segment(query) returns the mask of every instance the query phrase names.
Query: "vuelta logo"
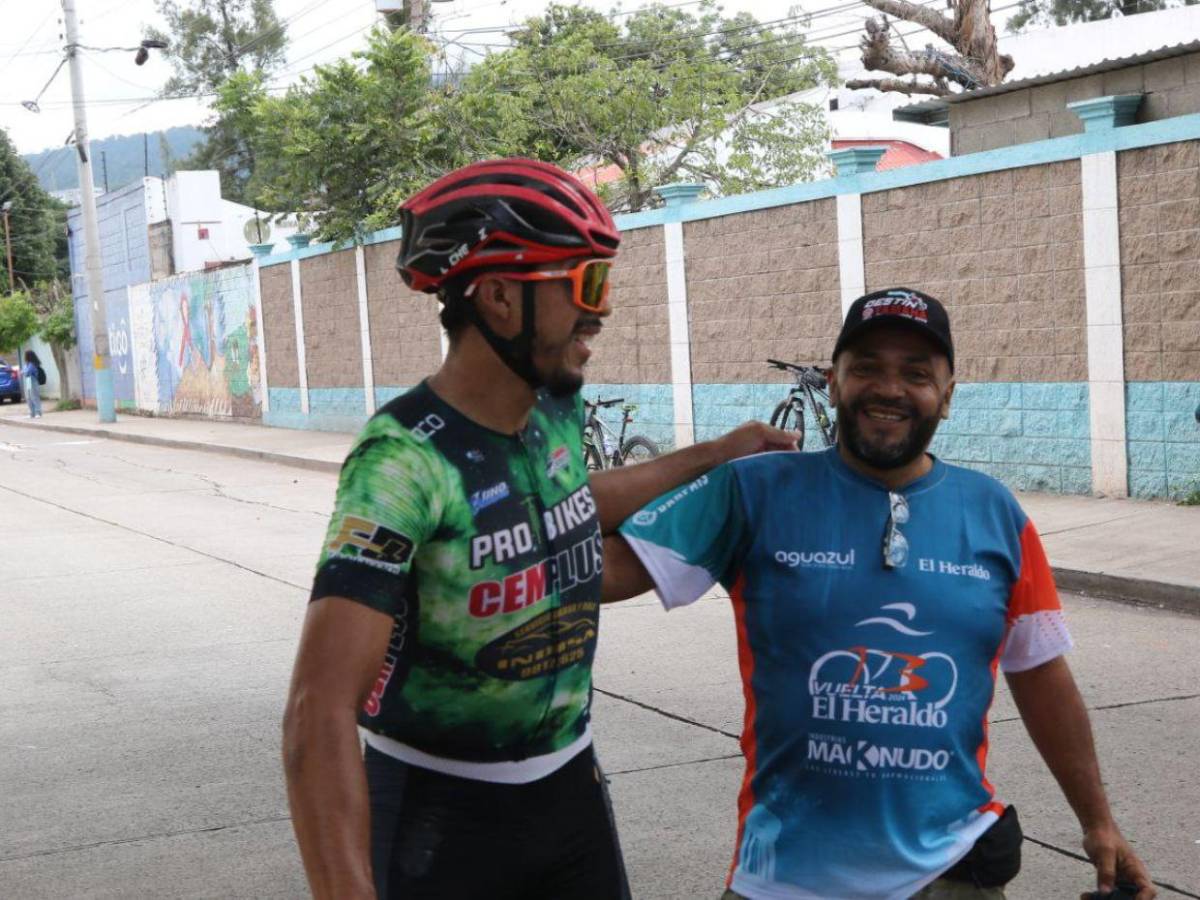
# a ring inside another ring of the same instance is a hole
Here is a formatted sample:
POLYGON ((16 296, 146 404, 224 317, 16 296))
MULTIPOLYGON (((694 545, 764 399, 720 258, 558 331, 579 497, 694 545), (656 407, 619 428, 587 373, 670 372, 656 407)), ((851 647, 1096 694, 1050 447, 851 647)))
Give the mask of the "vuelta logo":
MULTIPOLYGON (((958 680, 957 665, 949 655, 935 650, 918 654, 859 645, 829 651, 813 662, 808 681, 812 717, 817 720, 876 725, 893 725, 920 728, 945 728, 949 722, 946 707, 955 695, 958 680)), ((886 616, 876 616, 861 620, 855 627, 884 626, 907 636, 922 637, 933 633, 915 629, 909 623, 915 616, 915 608, 907 602, 883 605, 882 611, 897 611, 905 614, 905 621, 886 616)))

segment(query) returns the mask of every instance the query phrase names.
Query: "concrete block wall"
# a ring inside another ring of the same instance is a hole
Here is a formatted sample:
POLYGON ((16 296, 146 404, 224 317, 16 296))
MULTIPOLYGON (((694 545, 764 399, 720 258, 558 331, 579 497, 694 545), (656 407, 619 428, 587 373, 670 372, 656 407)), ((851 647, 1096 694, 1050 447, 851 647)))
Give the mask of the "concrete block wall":
POLYGON ((410 291, 403 283, 395 267, 399 241, 393 240, 364 247, 364 256, 376 405, 381 406, 434 372, 441 363, 441 332, 436 298, 431 295, 410 291))
POLYGON ((299 266, 304 327, 305 355, 310 414, 321 420, 328 430, 355 430, 366 418, 366 402, 362 387, 363 375, 362 343, 354 338, 359 330, 359 307, 356 288, 356 262, 353 248, 299 260, 299 266))
POLYGON ((837 219, 834 200, 821 200, 689 222, 684 225, 684 233, 693 384, 787 383, 786 375, 765 365, 768 357, 807 364, 827 359, 840 324, 837 219))
POLYGON ((1123 300, 1129 482, 1130 494, 1141 497, 1184 496, 1200 488, 1200 429, 1193 416, 1200 402, 1196 380, 1200 367, 1200 140, 1120 152, 1117 158, 1123 300))
POLYGON ((1143 94, 1144 98, 1136 116, 1136 122, 1145 123, 1200 113, 1200 52, 1152 62, 949 104, 952 155, 958 156, 1077 134, 1084 130, 1081 120, 1067 107, 1068 103, 1114 95, 1143 94))

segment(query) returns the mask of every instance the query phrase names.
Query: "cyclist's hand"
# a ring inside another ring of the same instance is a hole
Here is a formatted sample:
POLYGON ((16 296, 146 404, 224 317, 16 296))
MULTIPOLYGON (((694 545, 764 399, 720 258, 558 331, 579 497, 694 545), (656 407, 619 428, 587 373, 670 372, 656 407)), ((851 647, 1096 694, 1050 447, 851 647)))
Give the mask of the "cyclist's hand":
POLYGON ((774 428, 762 422, 752 421, 744 424, 716 440, 723 462, 762 452, 793 450, 797 449, 797 433, 774 428))
POLYGON ((1112 891, 1118 880, 1135 884, 1138 889, 1135 900, 1151 900, 1156 897, 1157 893, 1146 868, 1114 823, 1087 829, 1083 841, 1083 848, 1097 869, 1097 888, 1102 894, 1112 891))

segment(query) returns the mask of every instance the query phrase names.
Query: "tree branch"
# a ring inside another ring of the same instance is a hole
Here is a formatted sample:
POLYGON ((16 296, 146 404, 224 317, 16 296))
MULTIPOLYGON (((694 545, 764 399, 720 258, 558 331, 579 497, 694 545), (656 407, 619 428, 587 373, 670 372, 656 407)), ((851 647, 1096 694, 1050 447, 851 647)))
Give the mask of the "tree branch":
POLYGON ((857 79, 847 81, 844 86, 849 89, 862 89, 873 88, 886 92, 898 92, 911 95, 920 94, 926 94, 938 96, 947 96, 953 93, 948 88, 931 83, 921 83, 914 81, 906 81, 899 79, 857 79))
POLYGON ((956 46, 957 33, 954 21, 927 7, 915 5, 907 0, 863 0, 866 4, 886 14, 918 24, 932 32, 949 44, 956 46))
POLYGON ((985 84, 984 73, 973 63, 952 54, 939 52, 930 47, 925 51, 908 52, 896 49, 890 42, 888 22, 872 19, 865 22, 866 33, 861 40, 862 62, 867 69, 887 72, 897 75, 928 75, 936 80, 947 79, 955 82, 968 89, 985 84))

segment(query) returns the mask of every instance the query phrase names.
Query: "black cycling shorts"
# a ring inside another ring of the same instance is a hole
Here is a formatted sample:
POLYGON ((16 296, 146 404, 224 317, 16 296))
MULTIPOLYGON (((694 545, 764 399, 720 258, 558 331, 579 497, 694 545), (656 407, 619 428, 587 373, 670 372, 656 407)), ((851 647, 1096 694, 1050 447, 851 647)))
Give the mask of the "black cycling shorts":
POLYGON ((500 784, 456 777, 409 765, 367 746, 365 760, 370 795, 372 864, 378 900, 476 900, 628 900, 630 894, 604 778, 590 747, 553 774, 529 784, 500 784))

